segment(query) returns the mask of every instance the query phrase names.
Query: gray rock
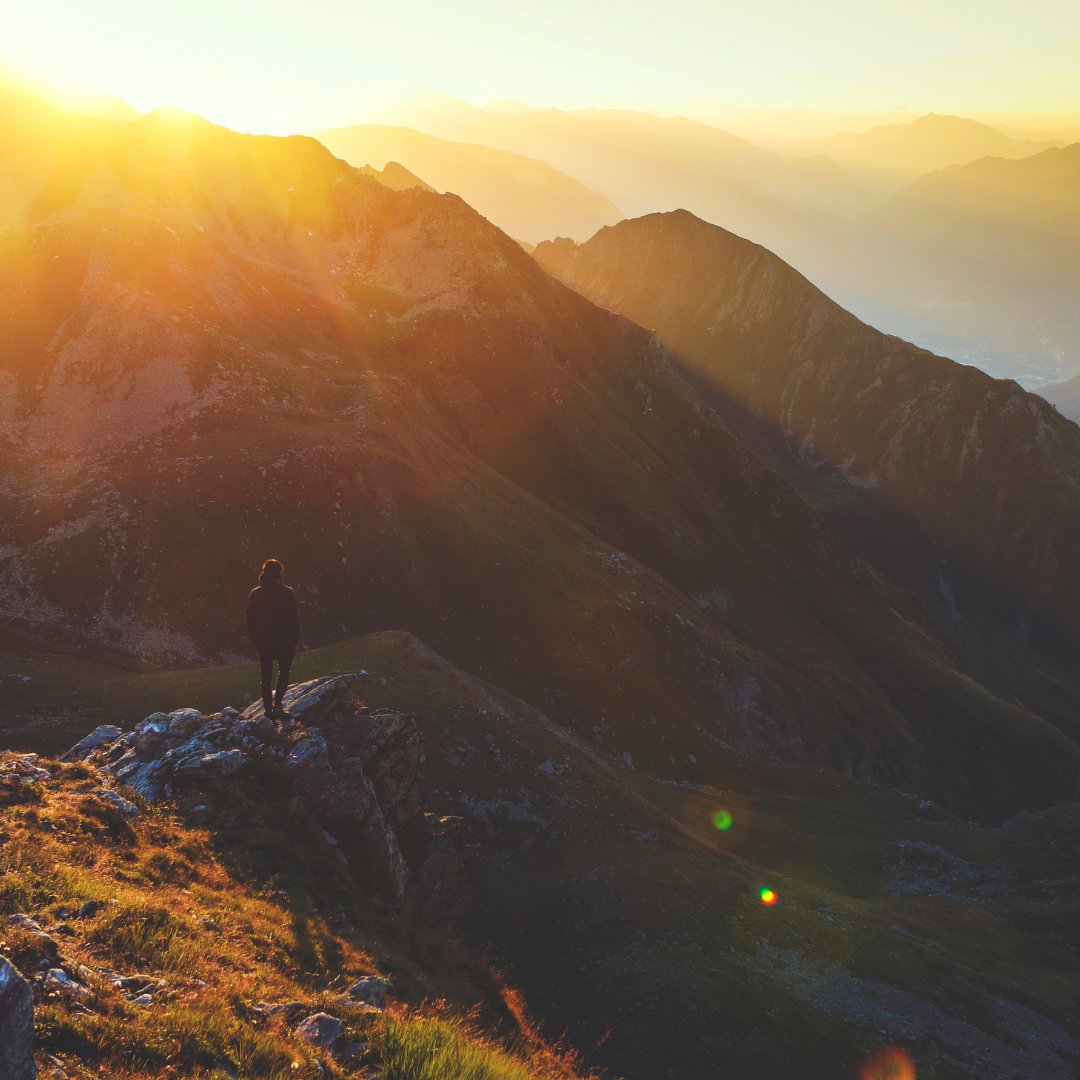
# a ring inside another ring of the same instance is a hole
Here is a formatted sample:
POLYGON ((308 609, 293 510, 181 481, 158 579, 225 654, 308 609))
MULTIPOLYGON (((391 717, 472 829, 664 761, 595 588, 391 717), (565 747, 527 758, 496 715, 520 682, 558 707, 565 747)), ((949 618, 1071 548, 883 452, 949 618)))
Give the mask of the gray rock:
POLYGON ((33 1055, 33 1000, 30 986, 18 970, 5 959, 0 956, 0 1075, 6 1080, 35 1080, 37 1073, 33 1055))
MULTIPOLYGON (((355 682, 356 676, 351 673, 343 675, 324 677, 295 685, 286 692, 282 703, 284 708, 294 720, 308 726, 316 724, 339 703, 355 682)), ((245 718, 254 718, 265 714, 260 700, 248 706, 242 714, 245 718)))
POLYGON ((42 988, 47 993, 71 997, 85 997, 89 995, 89 990, 71 977, 61 968, 51 968, 46 972, 42 981, 42 988))
POLYGON ((163 714, 158 713, 140 722, 135 729, 134 748, 137 756, 140 760, 147 761, 156 756, 157 752, 165 740, 169 729, 168 717, 163 714))
POLYGON ((175 767, 175 774, 179 777, 195 777, 216 778, 229 776, 237 772, 247 764, 247 758, 239 748, 194 755, 183 760, 175 767))
POLYGON ((344 995, 350 1002, 368 1005, 381 1010, 384 1006, 387 995, 392 987, 392 980, 376 976, 366 976, 358 979, 347 988, 344 995))
POLYGON ((326 1013, 316 1013, 305 1020, 296 1027, 295 1032, 297 1036, 316 1048, 328 1050, 332 1050, 334 1045, 342 1034, 343 1025, 340 1020, 326 1013))
POLYGON ((156 760, 147 762, 129 761, 126 756, 115 767, 109 766, 102 770, 105 774, 114 776, 117 781, 129 787, 150 802, 159 801, 166 796, 169 771, 162 761, 156 760))
POLYGON ((285 763, 286 769, 292 772, 314 769, 328 762, 328 750, 326 741, 321 731, 316 728, 312 728, 297 742, 292 746, 285 763))
POLYGON ((188 736, 198 728, 203 721, 203 715, 199 710, 192 708, 182 708, 169 713, 167 717, 167 726, 170 737, 174 735, 180 737, 188 736))
MULTIPOLYGON (((130 822, 138 818, 141 812, 138 806, 126 799, 117 792, 109 788, 101 787, 92 792, 102 801, 106 803, 118 813, 126 821, 130 822)), ((92 904, 97 902, 89 900, 80 913, 92 904)), ((102 905, 98 904, 89 914, 93 914, 102 905)))
POLYGON ((267 1016, 283 1018, 287 1022, 295 1021, 311 1007, 301 1002, 288 1002, 284 1003, 261 1004, 256 1006, 257 1010, 267 1016))
POLYGON ((11 757, 0 763, 0 774, 19 778, 19 780, 30 783, 48 781, 52 775, 50 771, 37 765, 38 754, 24 754, 11 757))
POLYGON ((74 762, 83 761, 95 751, 110 744, 122 735, 121 729, 113 725, 101 725, 69 749, 60 759, 65 762, 74 762))
MULTIPOLYGON (((83 904, 75 914, 78 919, 93 917, 102 909, 103 905, 98 900, 90 899, 83 904)), ((128 803, 129 807, 134 805, 128 803)), ((134 809, 138 812, 137 808, 134 809)))
POLYGON ((8 917, 8 925, 17 926, 23 929, 36 933, 42 933, 44 932, 40 924, 27 914, 23 913, 16 913, 8 917))

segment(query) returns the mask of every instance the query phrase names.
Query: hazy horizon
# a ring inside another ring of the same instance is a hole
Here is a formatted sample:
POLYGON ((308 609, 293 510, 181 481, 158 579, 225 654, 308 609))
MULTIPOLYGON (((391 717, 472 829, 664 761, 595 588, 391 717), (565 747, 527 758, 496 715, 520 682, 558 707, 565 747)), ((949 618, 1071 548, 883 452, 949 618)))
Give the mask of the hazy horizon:
POLYGON ((257 7, 248 0, 138 6, 117 0, 43 0, 32 5, 19 2, 7 16, 0 69, 74 93, 114 94, 142 113, 161 107, 178 107, 239 130, 284 135, 371 119, 384 102, 428 88, 479 105, 508 100, 561 109, 617 108, 691 117, 768 141, 816 137, 912 119, 929 111, 968 116, 1025 133, 1080 130, 1080 92, 1073 77, 1080 55, 1080 10, 1057 0, 1041 0, 1035 5, 997 4, 991 19, 974 0, 963 0, 944 13, 928 4, 872 11, 846 0, 805 8, 789 2, 755 12, 682 0, 648 16, 625 17, 617 8, 556 3, 499 7, 475 0, 450 10, 419 3, 363 14, 338 0, 318 0, 299 11, 277 0, 257 7))

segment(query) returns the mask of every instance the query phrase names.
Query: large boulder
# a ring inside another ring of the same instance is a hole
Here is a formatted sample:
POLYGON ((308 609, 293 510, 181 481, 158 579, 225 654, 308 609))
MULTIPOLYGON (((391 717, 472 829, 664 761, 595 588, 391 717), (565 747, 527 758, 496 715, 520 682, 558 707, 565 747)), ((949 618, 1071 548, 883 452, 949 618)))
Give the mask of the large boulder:
MULTIPOLYGON (((295 723, 300 723, 309 727, 317 724, 340 703, 355 683, 357 677, 353 672, 340 675, 319 678, 294 685, 285 693, 282 703, 283 707, 295 723)), ((255 719, 264 715, 264 708, 261 700, 251 703, 241 714, 245 719, 255 719)))
POLYGON ((320 1012, 309 1017, 296 1027, 296 1035, 317 1049, 332 1050, 335 1044, 340 1037, 343 1029, 343 1024, 339 1019, 329 1014, 320 1012))
POLYGON ((101 747, 112 743, 121 736, 122 732, 120 728, 113 725, 101 725, 73 746, 62 756, 61 760, 67 762, 76 762, 84 760, 101 747))
POLYGON ((34 1080, 37 1074, 33 1056, 33 1000, 30 986, 17 969, 5 959, 0 956, 0 1076, 7 1080, 34 1080))

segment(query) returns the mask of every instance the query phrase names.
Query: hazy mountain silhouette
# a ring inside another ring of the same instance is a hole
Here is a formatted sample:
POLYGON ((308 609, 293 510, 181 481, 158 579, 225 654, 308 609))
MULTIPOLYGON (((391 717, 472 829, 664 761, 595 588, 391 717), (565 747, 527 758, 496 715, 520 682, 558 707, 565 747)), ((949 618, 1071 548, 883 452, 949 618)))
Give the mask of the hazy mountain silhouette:
POLYGON ((1080 375, 1059 383, 1040 388, 1038 393, 1057 408, 1064 416, 1080 425, 1080 375))
POLYGON ((857 221, 858 255, 853 257, 846 294, 871 318, 888 310, 891 325, 938 345, 962 350, 962 354, 1018 376, 1028 376, 1037 385, 1080 370, 1080 265, 1075 257, 1080 238, 1080 143, 1015 160, 988 158, 922 176, 892 198, 865 214, 857 221))
POLYGON ((479 108, 445 95, 425 95, 386 106, 385 119, 434 134, 478 143, 541 159, 607 196, 628 216, 683 207, 765 244, 800 264, 829 243, 839 222, 835 207, 848 205, 856 190, 833 164, 823 159, 794 161, 711 126, 681 117, 659 117, 635 111, 590 109, 570 111, 503 102, 479 108))
POLYGON ((437 190, 455 192, 510 235, 534 242, 559 234, 584 239, 601 227, 623 217, 612 201, 541 161, 485 146, 449 141, 405 128, 376 125, 359 125, 317 132, 315 136, 336 155, 357 166, 397 161, 424 178, 437 190))
POLYGON ((542 159, 608 196, 630 217, 679 207, 774 250, 861 317, 885 329, 1004 374, 1034 381, 1061 378, 1073 362, 1075 291, 1059 253, 1044 259, 1039 238, 1030 239, 1038 275, 1027 285, 1028 264, 1011 267, 999 241, 1012 234, 1022 250, 1028 226, 999 226, 994 218, 978 225, 985 238, 977 255, 969 255, 966 196, 960 191, 953 207, 929 213, 913 192, 902 191, 882 206, 880 200, 926 169, 995 152, 1013 158, 1047 144, 1010 138, 988 126, 960 117, 929 115, 908 124, 884 125, 858 136, 837 136, 837 157, 823 153, 821 141, 800 148, 813 156, 792 160, 711 126, 679 117, 658 117, 639 112, 589 109, 569 112, 502 102, 481 109, 445 95, 425 95, 386 106, 385 118, 436 134, 497 147, 542 159), (1000 288, 987 280, 986 265, 997 265, 1005 284, 1000 288))
POLYGON ((870 185, 883 191, 894 191, 920 175, 952 165, 966 164, 983 157, 1014 158, 1026 157, 1054 146, 1055 142, 1013 138, 990 126, 967 118, 930 113, 908 123, 880 125, 858 134, 839 134, 817 140, 790 144, 788 149, 806 154, 822 154, 856 173, 870 185))

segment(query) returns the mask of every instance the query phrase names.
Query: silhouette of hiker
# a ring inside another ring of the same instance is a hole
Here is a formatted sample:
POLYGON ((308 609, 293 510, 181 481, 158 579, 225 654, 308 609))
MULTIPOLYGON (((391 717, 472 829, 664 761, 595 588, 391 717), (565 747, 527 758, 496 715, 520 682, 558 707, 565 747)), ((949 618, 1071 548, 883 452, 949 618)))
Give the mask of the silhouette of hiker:
POLYGON ((283 581, 284 564, 275 557, 264 561, 257 586, 249 594, 247 610, 247 625, 249 637, 257 647, 261 668, 261 691, 265 714, 274 718, 288 717, 281 706, 288 683, 289 669, 296 654, 300 638, 299 616, 295 594, 283 581), (273 699, 270 694, 274 661, 278 663, 278 677, 273 699))

